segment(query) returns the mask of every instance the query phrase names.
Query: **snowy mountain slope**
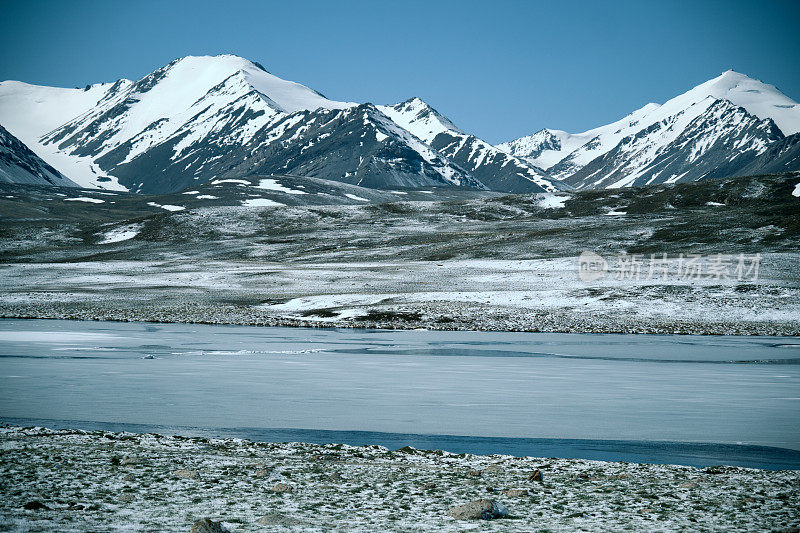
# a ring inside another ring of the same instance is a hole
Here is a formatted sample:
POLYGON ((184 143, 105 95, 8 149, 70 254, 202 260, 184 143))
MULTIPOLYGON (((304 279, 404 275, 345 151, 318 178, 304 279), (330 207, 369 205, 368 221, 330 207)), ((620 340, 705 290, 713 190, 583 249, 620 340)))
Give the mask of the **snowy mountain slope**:
POLYGON ((544 192, 555 192, 564 188, 562 184, 556 184, 546 176, 542 170, 525 161, 510 155, 472 135, 444 132, 436 136, 431 143, 432 147, 458 165, 467 170, 491 190, 515 193, 544 192))
POLYGON ((15 136, 46 162, 74 181, 85 186, 95 186, 114 189, 122 189, 115 180, 97 167, 90 158, 69 155, 59 151, 56 145, 45 146, 39 141, 42 136, 80 115, 89 111, 110 91, 114 91, 118 87, 131 84, 129 80, 120 80, 115 83, 95 84, 82 89, 73 89, 38 86, 15 81, 0 81, 0 122, 15 136))
MULTIPOLYGON (((80 114, 52 129, 37 138, 42 149, 75 160, 85 160, 133 192, 156 193, 173 191, 243 169, 262 172, 292 172, 353 183, 368 183, 375 188, 440 185, 485 188, 482 184, 385 116, 376 107, 333 101, 304 86, 275 77, 255 63, 235 56, 228 55, 212 57, 187 57, 175 61, 136 82, 123 81, 104 86, 95 103, 78 109, 80 114)), ((98 180, 87 179, 85 185, 98 185, 98 180)))
POLYGON ((542 134, 541 131, 533 135, 502 144, 503 149, 519 157, 538 160, 547 165, 541 167, 547 170, 549 176, 555 179, 562 179, 576 171, 596 157, 610 150, 625 137, 651 124, 646 118, 660 107, 652 102, 617 121, 579 134, 571 134, 557 130, 546 130, 550 135, 542 134))
POLYGON ((496 147, 510 154, 528 161, 539 168, 546 169, 550 168, 574 150, 589 141, 595 135, 590 133, 580 134, 570 134, 561 130, 542 129, 532 135, 520 138, 510 142, 500 144, 496 147))
POLYGON ((169 159, 180 158, 182 148, 196 139, 201 139, 229 126, 236 124, 234 136, 228 140, 232 143, 245 143, 250 135, 276 117, 301 110, 322 108, 343 109, 354 104, 330 101, 318 93, 299 84, 281 79, 269 73, 259 65, 235 56, 225 55, 214 57, 187 57, 176 60, 134 83, 115 84, 93 108, 44 136, 41 143, 46 146, 56 145, 60 151, 79 157, 89 157, 98 162, 100 167, 109 172, 121 163, 126 163, 178 135, 185 141, 169 159))
POLYGON ((219 177, 277 173, 301 175, 381 189, 400 187, 456 186, 485 189, 482 184, 397 125, 370 104, 342 109, 322 109, 275 115, 245 140, 230 141, 243 130, 235 115, 225 114, 220 116, 234 118, 210 136, 194 139, 190 131, 172 138, 139 157, 118 165, 114 171, 132 190, 142 192, 178 190, 219 177), (181 154, 170 161, 168 155, 181 154), (140 180, 143 175, 150 176, 147 181, 140 180), (154 159, 159 167, 150 167, 154 159))
POLYGON ((457 133, 463 133, 447 118, 434 109, 417 96, 403 102, 393 105, 380 105, 376 107, 397 124, 424 142, 430 144, 437 135, 444 132, 457 133))
POLYGON ((46 163, 34 153, 23 143, 0 125, 0 182, 36 185, 52 185, 70 187, 76 187, 77 185, 46 163))
POLYGON ((578 189, 593 188, 610 188, 657 183, 669 183, 730 176, 765 152, 768 146, 785 138, 771 119, 762 120, 726 100, 717 100, 709 96, 704 102, 625 138, 613 149, 594 160, 564 181, 578 189), (696 109, 703 109, 702 113, 694 117, 696 109))
POLYGON ((541 169, 530 163, 506 153, 502 150, 472 135, 467 134, 459 129, 449 120, 419 98, 416 97, 392 106, 377 106, 392 120, 468 172, 491 190, 519 193, 526 192, 552 192, 560 189, 544 174, 541 169))
POLYGON ((737 171, 736 175, 741 176, 784 173, 795 171, 800 171, 800 132, 786 137, 783 140, 770 144, 764 152, 757 158, 737 171))
MULTIPOLYGON (((580 176, 572 177, 589 163, 618 147, 623 151, 631 149, 618 146, 625 140, 637 135, 639 147, 645 144, 641 131, 657 131, 647 149, 637 154, 638 168, 644 176, 648 172, 645 168, 649 163, 644 154, 663 153, 666 146, 680 135, 680 128, 685 127, 702 114, 716 101, 724 100, 743 109, 757 119, 773 121, 785 136, 800 130, 800 105, 778 91, 775 87, 732 71, 727 71, 721 75, 700 85, 670 100, 663 105, 649 104, 614 123, 579 134, 574 135, 548 130, 501 145, 509 153, 535 161, 540 161, 551 177, 559 179, 569 178, 567 182, 580 183, 588 173, 582 172, 580 176), (582 143, 575 149, 574 143, 582 143)), ((619 180, 601 178, 618 171, 618 167, 612 167, 601 170, 595 162, 592 167, 595 178, 587 183, 606 184, 614 183, 619 180)), ((636 176, 630 183, 639 182, 636 176)), ((632 170, 632 165, 626 165, 628 171, 632 170)))

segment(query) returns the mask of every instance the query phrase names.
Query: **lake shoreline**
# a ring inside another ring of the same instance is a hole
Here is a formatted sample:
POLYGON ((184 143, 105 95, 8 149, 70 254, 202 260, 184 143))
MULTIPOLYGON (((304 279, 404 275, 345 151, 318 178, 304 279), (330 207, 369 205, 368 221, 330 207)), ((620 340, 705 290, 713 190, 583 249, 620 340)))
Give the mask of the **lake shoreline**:
POLYGON ((456 454, 487 455, 504 455, 518 457, 554 457, 569 459, 640 464, 666 464, 705 468, 719 465, 766 470, 800 470, 800 450, 771 446, 730 443, 663 441, 640 441, 605 439, 498 437, 465 435, 397 433, 361 430, 355 431, 294 428, 190 427, 117 422, 42 419, 0 416, 0 427, 15 428, 43 427, 58 431, 76 431, 170 435, 190 438, 241 439, 254 442, 275 443, 297 442, 318 445, 334 443, 352 446, 369 446, 376 445, 391 449, 410 447, 456 454))
POLYGON ((707 531, 723 529, 782 530, 799 525, 800 493, 792 489, 800 482, 800 471, 771 471, 732 467, 697 468, 672 465, 618 463, 572 459, 472 455, 404 448, 392 451, 384 447, 251 442, 247 440, 35 428, 0 427, 0 446, 3 450, 0 525, 6 528, 70 531, 117 528, 132 529, 188 530, 195 521, 205 517, 222 523, 231 531, 257 531, 266 526, 295 527, 308 531, 460 531, 477 528, 487 532, 547 529, 553 531, 626 529, 707 531), (495 500, 508 508, 508 517, 491 521, 454 519, 447 513, 455 506, 479 499, 495 500))
POLYGON ((563 313, 518 313, 511 318, 507 315, 496 317, 472 313, 467 317, 441 319, 427 320, 424 313, 434 313, 429 309, 405 308, 374 320, 325 320, 270 315, 251 308, 194 305, 180 306, 153 306, 129 309, 96 307, 75 304, 63 305, 10 305, 0 303, 0 319, 41 320, 101 321, 127 323, 182 324, 307 328, 312 329, 393 330, 411 330, 531 333, 620 334, 651 335, 678 335, 792 337, 800 336, 800 322, 773 322, 737 321, 714 322, 702 320, 685 321, 638 318, 571 317, 563 313), (415 320, 415 314, 423 317, 415 320))

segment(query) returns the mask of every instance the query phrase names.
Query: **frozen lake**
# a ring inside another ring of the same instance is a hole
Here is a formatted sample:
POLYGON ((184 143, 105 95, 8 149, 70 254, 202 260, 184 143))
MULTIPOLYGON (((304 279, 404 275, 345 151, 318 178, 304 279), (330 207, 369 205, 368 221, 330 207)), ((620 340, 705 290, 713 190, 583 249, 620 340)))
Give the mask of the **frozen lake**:
POLYGON ((333 441, 444 448, 448 450, 710 464, 723 463, 800 468, 800 452, 761 447, 800 448, 800 339, 773 337, 720 337, 346 330, 31 320, 0 320, 0 420, 9 423, 34 423, 56 427, 76 427, 232 435, 268 440, 333 441))

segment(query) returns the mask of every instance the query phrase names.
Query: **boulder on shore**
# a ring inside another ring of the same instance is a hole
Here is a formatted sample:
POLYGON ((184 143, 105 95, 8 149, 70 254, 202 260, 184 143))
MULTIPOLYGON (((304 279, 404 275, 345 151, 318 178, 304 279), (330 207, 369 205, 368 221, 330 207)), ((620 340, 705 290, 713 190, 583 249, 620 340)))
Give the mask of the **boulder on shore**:
POLYGON ((190 533, 229 533, 231 532, 220 523, 212 520, 208 518, 204 518, 195 522, 192 526, 190 533))
POLYGON ((447 512, 448 515, 457 520, 473 520, 477 519, 490 520, 507 516, 508 512, 504 505, 494 500, 486 499, 479 499, 470 502, 452 507, 447 512))

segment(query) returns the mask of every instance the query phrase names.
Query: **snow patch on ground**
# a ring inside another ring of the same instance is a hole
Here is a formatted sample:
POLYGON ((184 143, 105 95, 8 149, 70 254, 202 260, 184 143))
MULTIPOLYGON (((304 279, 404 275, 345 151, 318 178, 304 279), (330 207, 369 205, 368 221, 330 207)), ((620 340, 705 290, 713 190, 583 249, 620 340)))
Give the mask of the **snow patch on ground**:
POLYGON ((122 226, 111 230, 105 233, 104 239, 99 242, 99 244, 107 244, 125 241, 134 238, 140 231, 142 227, 142 224, 132 224, 130 225, 122 226))
POLYGON ((65 198, 64 201, 76 201, 90 203, 105 203, 105 201, 101 199, 99 199, 88 197, 78 197, 74 198, 65 198))
POLYGON ((256 187, 257 188, 288 193, 289 194, 308 194, 307 192, 299 190, 286 187, 282 185, 275 179, 269 178, 261 179, 259 183, 256 187))
POLYGON ((540 207, 547 209, 554 209, 563 208, 565 203, 571 196, 548 194, 542 194, 537 196, 539 203, 540 207))
POLYGON ((252 198, 243 201, 241 205, 247 207, 276 207, 283 206, 286 205, 269 199, 263 198, 252 198))
POLYGON ((220 180, 215 180, 211 181, 212 185, 228 183, 232 183, 250 186, 252 184, 249 181, 240 179, 218 179, 220 180))
POLYGON ((172 212, 177 211, 181 211, 187 209, 183 206, 179 206, 167 204, 159 204, 155 202, 147 202, 149 206, 161 208, 172 212))
POLYGON ((360 197, 356 195, 348 193, 346 193, 343 195, 350 199, 358 201, 366 202, 370 201, 368 199, 360 197))

